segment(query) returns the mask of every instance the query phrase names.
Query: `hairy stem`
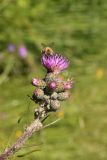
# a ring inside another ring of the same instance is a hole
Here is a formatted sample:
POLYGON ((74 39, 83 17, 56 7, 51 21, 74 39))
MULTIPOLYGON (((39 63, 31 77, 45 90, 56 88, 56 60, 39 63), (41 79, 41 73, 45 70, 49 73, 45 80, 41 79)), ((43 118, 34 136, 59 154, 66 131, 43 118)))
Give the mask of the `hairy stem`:
POLYGON ((38 131, 41 130, 43 125, 42 124, 40 120, 38 119, 35 120, 27 127, 22 135, 16 142, 16 143, 9 147, 10 148, 5 149, 4 153, 0 155, 0 160, 5 160, 9 158, 11 156, 17 151, 20 149, 21 149, 21 148, 28 138, 29 139, 32 135, 33 133, 38 131))

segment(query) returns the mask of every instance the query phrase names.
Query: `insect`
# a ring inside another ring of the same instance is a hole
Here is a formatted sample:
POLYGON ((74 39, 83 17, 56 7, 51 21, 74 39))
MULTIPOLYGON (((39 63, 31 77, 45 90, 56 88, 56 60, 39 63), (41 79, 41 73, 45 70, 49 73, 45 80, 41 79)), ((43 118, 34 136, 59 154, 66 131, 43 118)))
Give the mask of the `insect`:
POLYGON ((54 53, 53 51, 50 47, 46 47, 42 49, 42 54, 51 55, 55 54, 54 53))

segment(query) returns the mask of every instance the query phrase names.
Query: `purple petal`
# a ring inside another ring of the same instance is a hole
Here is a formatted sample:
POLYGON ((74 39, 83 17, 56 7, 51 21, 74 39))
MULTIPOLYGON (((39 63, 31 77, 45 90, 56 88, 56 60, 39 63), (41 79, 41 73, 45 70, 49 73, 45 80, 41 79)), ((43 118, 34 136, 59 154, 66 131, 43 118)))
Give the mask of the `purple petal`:
POLYGON ((53 72, 60 72, 67 68, 69 64, 69 60, 61 55, 57 54, 49 55, 43 54, 42 59, 42 63, 45 68, 47 68, 48 71, 53 72))

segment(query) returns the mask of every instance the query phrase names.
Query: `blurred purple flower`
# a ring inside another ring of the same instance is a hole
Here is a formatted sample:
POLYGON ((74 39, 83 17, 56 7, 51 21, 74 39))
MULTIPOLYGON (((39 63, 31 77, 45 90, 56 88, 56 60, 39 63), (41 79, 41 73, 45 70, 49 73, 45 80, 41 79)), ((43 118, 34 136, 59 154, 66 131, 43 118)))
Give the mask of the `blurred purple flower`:
POLYGON ((7 48, 10 53, 11 51, 11 53, 15 52, 16 48, 17 47, 13 44, 9 44, 7 48))
POLYGON ((68 67, 69 63, 69 60, 61 55, 57 54, 49 55, 43 54, 42 57, 42 63, 45 68, 47 68, 48 72, 53 72, 57 74, 64 70, 68 67))
POLYGON ((22 45, 19 47, 19 56, 22 58, 26 58, 27 54, 27 50, 26 46, 22 45))

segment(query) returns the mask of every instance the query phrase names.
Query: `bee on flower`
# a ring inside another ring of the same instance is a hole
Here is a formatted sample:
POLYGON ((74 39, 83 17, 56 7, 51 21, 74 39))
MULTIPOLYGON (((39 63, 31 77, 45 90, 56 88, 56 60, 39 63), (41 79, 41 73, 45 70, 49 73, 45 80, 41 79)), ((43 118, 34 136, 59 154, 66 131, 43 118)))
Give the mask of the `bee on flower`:
POLYGON ((53 55, 55 53, 53 51, 50 47, 46 47, 42 49, 42 54, 49 55, 53 55))
POLYGON ((54 53, 52 49, 48 47, 47 47, 43 49, 42 52, 42 57, 41 62, 42 60, 42 65, 46 68, 48 72, 54 72, 55 74, 59 74, 59 73, 67 68, 68 68, 70 61, 66 58, 59 54, 55 53, 54 53))

